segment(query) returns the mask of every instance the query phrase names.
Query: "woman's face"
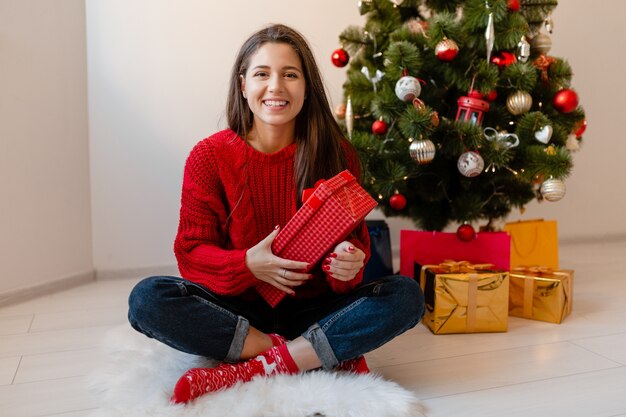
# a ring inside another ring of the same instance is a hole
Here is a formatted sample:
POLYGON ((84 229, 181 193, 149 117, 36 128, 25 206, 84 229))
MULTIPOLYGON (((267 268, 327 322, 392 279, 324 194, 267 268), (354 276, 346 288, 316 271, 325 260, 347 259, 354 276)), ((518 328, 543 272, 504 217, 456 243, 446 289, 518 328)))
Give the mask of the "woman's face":
POLYGON ((242 91, 254 116, 253 128, 276 127, 295 129, 295 119, 303 107, 306 91, 306 83, 299 57, 290 45, 283 43, 265 43, 251 56, 246 74, 242 78, 242 91))

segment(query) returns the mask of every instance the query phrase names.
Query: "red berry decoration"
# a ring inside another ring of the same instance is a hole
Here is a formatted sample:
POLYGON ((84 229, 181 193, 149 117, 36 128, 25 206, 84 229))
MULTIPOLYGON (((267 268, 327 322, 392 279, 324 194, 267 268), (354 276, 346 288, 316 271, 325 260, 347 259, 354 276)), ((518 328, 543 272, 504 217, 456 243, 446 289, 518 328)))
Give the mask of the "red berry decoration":
POLYGON ((388 127, 386 123, 381 119, 380 120, 376 120, 372 125, 371 129, 373 134, 380 135, 384 135, 387 131, 388 127))
POLYGON ((485 100, 489 102, 492 102, 496 100, 497 98, 497 90, 493 89, 495 90, 490 90, 485 96, 485 100))
POLYGON ((507 5, 508 9, 512 11, 517 12, 520 10, 520 0, 508 0, 507 5))
POLYGON ((574 133, 576 137, 581 137, 584 133, 586 129, 587 125, 587 121, 585 120, 584 120, 576 125, 576 129, 574 133))
POLYGON ((407 203, 407 201, 405 197, 401 194, 397 193, 390 197, 389 202, 390 206, 395 210, 401 210, 405 208, 407 203))
POLYGON ((342 48, 339 48, 334 51, 331 56, 331 60, 334 65, 338 67, 344 67, 348 64, 350 57, 347 51, 342 48))
POLYGON ((469 224, 466 223, 461 225, 458 227, 456 234, 459 239, 464 242, 469 242, 475 239, 476 235, 476 233, 473 227, 469 224))
POLYGON ((564 113, 568 113, 574 110, 578 107, 578 95, 574 90, 570 89, 563 89, 556 93, 553 99, 553 105, 559 112, 564 113))

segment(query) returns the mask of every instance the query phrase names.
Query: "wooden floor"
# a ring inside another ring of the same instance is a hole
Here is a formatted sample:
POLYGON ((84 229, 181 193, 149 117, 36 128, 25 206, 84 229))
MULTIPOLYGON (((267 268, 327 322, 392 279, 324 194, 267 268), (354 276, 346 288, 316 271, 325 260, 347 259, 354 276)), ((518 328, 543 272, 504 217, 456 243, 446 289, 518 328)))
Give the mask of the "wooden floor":
MULTIPOLYGON (((561 266, 575 270, 574 311, 561 325, 511 318, 508 332, 495 334, 433 335, 421 324, 382 348, 368 355, 369 363, 376 371, 416 392, 428 407, 428 416, 585 416, 626 416, 626 242, 561 245, 561 266)), ((96 397, 85 389, 86 374, 101 360, 97 348, 104 332, 125 322, 127 294, 137 279, 97 282, 0 309, 0 417, 46 416, 79 417, 88 416, 96 405, 96 397)))

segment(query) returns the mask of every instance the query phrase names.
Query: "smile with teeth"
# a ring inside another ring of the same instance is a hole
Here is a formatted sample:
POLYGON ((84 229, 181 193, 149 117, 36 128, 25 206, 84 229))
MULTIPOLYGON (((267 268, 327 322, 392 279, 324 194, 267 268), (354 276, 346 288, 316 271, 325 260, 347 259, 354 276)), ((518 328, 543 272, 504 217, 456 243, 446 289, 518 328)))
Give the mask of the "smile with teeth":
POLYGON ((266 100, 262 102, 267 106, 272 107, 279 107, 286 106, 288 102, 287 101, 277 100, 266 100))

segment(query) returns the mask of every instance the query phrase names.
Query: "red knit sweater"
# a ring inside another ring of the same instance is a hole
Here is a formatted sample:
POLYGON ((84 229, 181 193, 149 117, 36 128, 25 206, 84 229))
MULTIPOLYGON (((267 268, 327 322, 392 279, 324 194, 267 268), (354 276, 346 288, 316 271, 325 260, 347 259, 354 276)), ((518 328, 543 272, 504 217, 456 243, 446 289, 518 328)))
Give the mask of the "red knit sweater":
MULTIPOLYGON (((256 150, 230 130, 224 130, 198 143, 191 152, 186 162, 182 191, 179 227, 174 246, 174 250, 182 277, 207 287, 215 293, 230 296, 243 294, 247 297, 258 297, 255 287, 260 281, 249 271, 245 264, 246 251, 272 232, 276 225, 284 226, 296 212, 296 201, 293 168, 296 145, 292 144, 274 154, 265 154, 256 150)), ((296 297, 312 297, 331 290, 340 293, 349 291, 362 282, 362 269, 352 281, 345 282, 329 277, 318 267, 311 271, 315 276, 305 284, 295 288, 296 297)), ((366 254, 366 262, 369 257, 369 236, 366 226, 362 221, 349 240, 366 254)), ((349 170, 359 179, 359 172, 356 154, 352 150, 348 154, 349 170)))

